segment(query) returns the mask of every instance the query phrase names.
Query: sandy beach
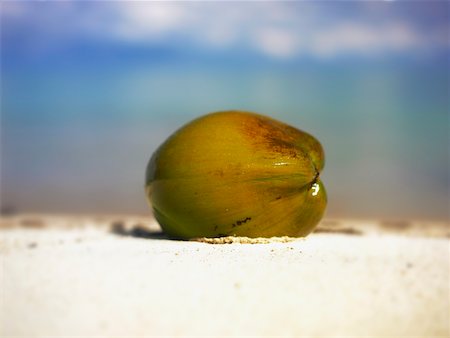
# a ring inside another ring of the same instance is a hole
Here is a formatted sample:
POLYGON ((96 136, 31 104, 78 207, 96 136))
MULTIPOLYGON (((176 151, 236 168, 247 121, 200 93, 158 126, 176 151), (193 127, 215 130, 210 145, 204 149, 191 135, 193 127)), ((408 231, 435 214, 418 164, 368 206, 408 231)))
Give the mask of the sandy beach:
POLYGON ((413 222, 387 222, 333 219, 324 220, 315 233, 304 239, 253 244, 245 244, 237 240, 228 244, 213 244, 196 241, 176 241, 167 239, 151 217, 110 216, 18 215, 1 217, 0 234, 1 280, 0 334, 5 337, 80 336, 114 337, 123 336, 284 336, 288 337, 375 336, 395 336, 446 337, 450 335, 449 276, 449 228, 447 223, 413 222))

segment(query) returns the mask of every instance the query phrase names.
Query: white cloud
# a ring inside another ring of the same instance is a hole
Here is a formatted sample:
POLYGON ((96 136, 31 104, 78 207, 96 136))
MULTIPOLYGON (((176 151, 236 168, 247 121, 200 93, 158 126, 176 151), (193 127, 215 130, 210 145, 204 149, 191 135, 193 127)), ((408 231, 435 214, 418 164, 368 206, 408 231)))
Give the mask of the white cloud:
POLYGON ((406 21, 392 15, 382 22, 371 20, 364 20, 369 13, 363 11, 358 15, 335 14, 329 7, 314 3, 258 2, 124 2, 89 3, 90 9, 79 10, 81 5, 70 3, 63 5, 56 3, 51 10, 37 12, 26 4, 2 6, 4 16, 33 20, 41 26, 45 24, 49 37, 62 40, 74 35, 84 34, 84 38, 107 38, 125 42, 148 45, 155 41, 166 41, 173 44, 182 41, 188 45, 208 50, 227 49, 253 50, 270 57, 286 59, 309 55, 316 57, 332 57, 340 55, 373 55, 396 52, 420 51, 430 46, 449 47, 448 36, 448 26, 433 30, 427 29, 426 35, 420 26, 415 25, 413 20, 406 21), (71 12, 74 23, 67 25, 71 12))
POLYGON ((121 2, 118 6, 118 12, 122 14, 121 31, 120 38, 137 40, 172 35, 181 36, 191 42, 207 48, 251 48, 273 58, 292 58, 307 54, 317 57, 331 57, 348 54, 361 55, 373 55, 422 49, 432 43, 448 46, 448 41, 427 36, 411 23, 393 18, 383 23, 350 19, 346 17, 331 17, 328 23, 324 18, 330 15, 323 7, 306 6, 300 11, 293 10, 292 4, 272 2, 266 3, 197 3, 188 2, 176 3, 147 3, 140 7, 121 2))
POLYGON ((273 28, 264 28, 255 33, 255 45, 259 50, 268 55, 280 58, 288 58, 293 57, 297 54, 299 45, 299 40, 298 35, 291 31, 281 29, 273 28))
POLYGON ((186 7, 180 6, 175 3, 152 3, 148 4, 142 3, 118 3, 117 21, 111 27, 111 32, 117 34, 117 38, 128 39, 138 41, 161 37, 168 33, 184 29, 188 26, 189 18, 189 13, 186 9, 186 7))
POLYGON ((377 54, 386 52, 405 51, 414 48, 422 47, 425 41, 423 37, 406 24, 397 23, 381 26, 371 26, 367 24, 343 23, 329 29, 317 32, 310 41, 310 48, 311 52, 321 56, 333 56, 343 54, 377 54))

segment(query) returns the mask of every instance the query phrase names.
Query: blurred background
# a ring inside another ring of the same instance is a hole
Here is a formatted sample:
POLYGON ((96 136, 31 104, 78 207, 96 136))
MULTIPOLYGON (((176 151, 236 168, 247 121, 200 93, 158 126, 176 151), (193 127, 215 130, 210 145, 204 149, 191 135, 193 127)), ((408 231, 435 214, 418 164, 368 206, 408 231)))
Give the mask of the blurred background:
POLYGON ((3 212, 126 213, 150 214, 144 195, 144 171, 152 152, 175 130, 190 120, 208 112, 231 109, 249 110, 269 115, 313 134, 322 142, 326 153, 326 166, 322 177, 329 194, 328 217, 448 220, 449 201, 449 3, 445 1, 417 2, 326 2, 57 2, 1 2, 1 206, 3 212))

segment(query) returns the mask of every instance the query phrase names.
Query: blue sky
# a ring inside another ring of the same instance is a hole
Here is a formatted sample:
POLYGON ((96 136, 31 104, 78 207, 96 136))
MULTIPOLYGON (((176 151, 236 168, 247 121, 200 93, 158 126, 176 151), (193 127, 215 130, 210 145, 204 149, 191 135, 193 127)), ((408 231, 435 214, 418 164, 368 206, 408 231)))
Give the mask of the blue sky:
POLYGON ((349 215, 369 217, 446 217, 448 210, 449 3, 444 1, 416 2, 330 2, 326 1, 290 2, 1 2, 2 160, 2 203, 23 210, 52 211, 147 212, 142 193, 143 173, 147 160, 156 147, 174 130, 192 118, 211 111, 237 108, 261 112, 290 123, 317 136, 325 146, 327 162, 324 178, 330 197, 329 215, 349 215))
POLYGON ((431 1, 426 4, 419 2, 334 2, 320 1, 299 2, 168 2, 51 2, 3 2, 2 7, 3 32, 5 41, 15 46, 17 53, 21 51, 34 58, 57 52, 78 44, 95 43, 133 48, 142 47, 189 51, 220 54, 228 51, 243 53, 252 52, 262 56, 286 60, 310 56, 314 58, 332 58, 344 55, 377 55, 387 53, 419 51, 423 55, 429 50, 448 49, 448 2, 431 1))

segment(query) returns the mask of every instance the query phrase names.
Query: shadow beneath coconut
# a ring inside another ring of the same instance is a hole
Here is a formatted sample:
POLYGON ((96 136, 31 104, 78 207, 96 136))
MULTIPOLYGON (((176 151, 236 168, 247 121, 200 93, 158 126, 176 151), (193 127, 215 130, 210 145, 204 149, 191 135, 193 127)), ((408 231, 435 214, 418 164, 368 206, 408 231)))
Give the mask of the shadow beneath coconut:
POLYGON ((111 226, 111 231, 113 234, 130 237, 149 239, 171 240, 174 239, 168 236, 161 230, 157 231, 148 229, 141 225, 135 225, 131 227, 127 227, 121 222, 114 222, 111 226))

